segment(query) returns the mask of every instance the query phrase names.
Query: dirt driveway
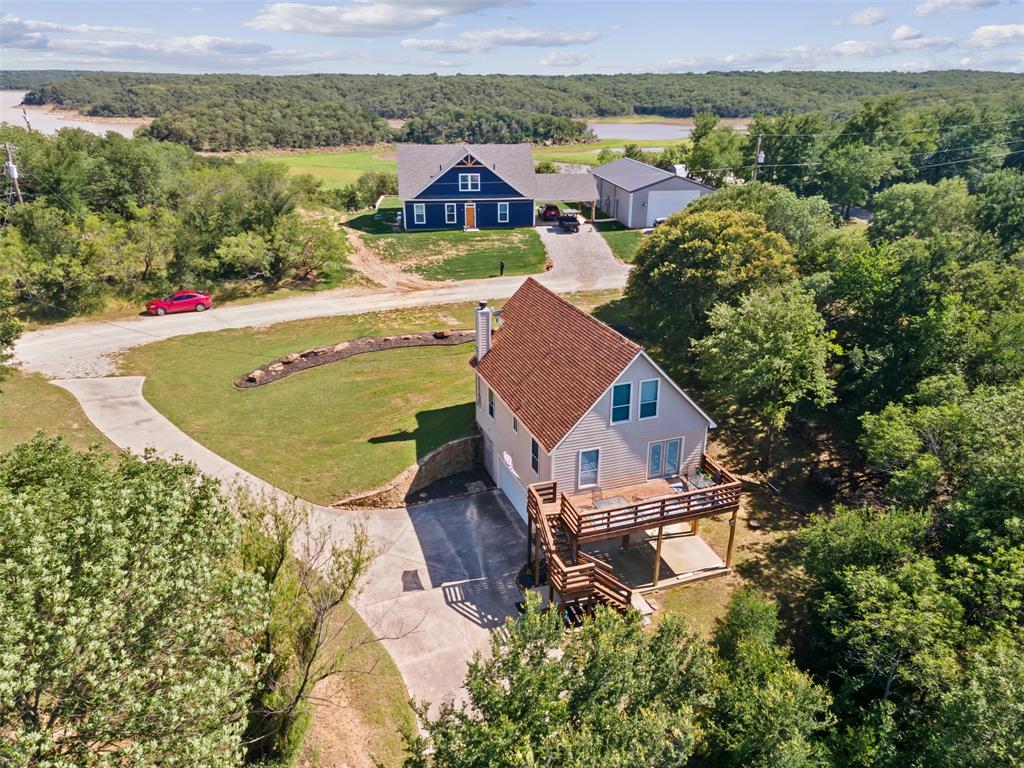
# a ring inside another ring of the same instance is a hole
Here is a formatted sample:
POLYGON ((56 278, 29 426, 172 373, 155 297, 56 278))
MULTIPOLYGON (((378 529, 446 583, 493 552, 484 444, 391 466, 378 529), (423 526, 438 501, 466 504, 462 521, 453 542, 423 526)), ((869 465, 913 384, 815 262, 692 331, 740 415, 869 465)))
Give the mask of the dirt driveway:
POLYGON ((548 274, 553 278, 570 277, 579 286, 574 290, 590 290, 603 287, 610 282, 624 283, 629 270, 628 266, 616 260, 602 235, 595 230, 592 224, 583 223, 578 233, 567 233, 555 224, 543 224, 536 227, 554 267, 548 274))

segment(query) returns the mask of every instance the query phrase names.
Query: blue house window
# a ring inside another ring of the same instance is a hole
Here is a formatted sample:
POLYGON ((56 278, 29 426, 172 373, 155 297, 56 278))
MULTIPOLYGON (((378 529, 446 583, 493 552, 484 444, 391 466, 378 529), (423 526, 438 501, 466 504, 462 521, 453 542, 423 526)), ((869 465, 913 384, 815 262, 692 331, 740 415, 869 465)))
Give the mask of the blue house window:
POLYGON ((481 190, 480 173, 459 173, 459 191, 466 192, 477 192, 481 190))
POLYGON ((446 224, 453 224, 457 222, 457 207, 455 203, 445 203, 445 220, 446 224))
POLYGON ((628 422, 630 418, 631 392, 631 383, 616 384, 612 390, 611 424, 624 422, 628 422))
POLYGON ((414 219, 414 224, 425 224, 426 222, 425 204, 421 203, 416 203, 413 205, 414 219))
POLYGON ((509 202, 499 202, 497 206, 498 223, 509 223, 509 202))

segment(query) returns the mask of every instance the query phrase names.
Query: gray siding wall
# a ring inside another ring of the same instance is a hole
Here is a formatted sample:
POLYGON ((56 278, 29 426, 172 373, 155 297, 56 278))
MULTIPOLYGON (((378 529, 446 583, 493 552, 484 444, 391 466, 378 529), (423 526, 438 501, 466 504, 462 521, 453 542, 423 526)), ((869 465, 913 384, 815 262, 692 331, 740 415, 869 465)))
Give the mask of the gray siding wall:
POLYGON ((607 214, 615 217, 624 225, 628 225, 629 203, 629 193, 608 181, 595 177, 599 194, 598 203, 599 207, 607 214), (615 203, 618 199, 618 213, 616 214, 615 203))
POLYGON ((647 214, 646 204, 648 193, 652 191, 673 191, 678 190, 698 192, 702 196, 713 193, 712 191, 701 185, 680 176, 675 176, 663 180, 635 192, 633 198, 633 228, 642 228, 646 226, 647 214))
MULTIPOLYGON (((539 472, 533 472, 531 465, 531 436, 524 424, 520 422, 518 433, 513 430, 513 415, 501 398, 495 393, 495 412, 493 420, 488 414, 487 383, 478 374, 477 379, 480 389, 480 400, 476 407, 476 421, 481 431, 486 437, 485 444, 490 444, 499 462, 503 452, 508 452, 512 458, 514 470, 525 486, 549 479, 551 471, 551 459, 541 444, 539 448, 540 454, 539 472)), ((488 467, 494 467, 494 479, 497 483, 496 464, 491 464, 493 457, 484 457, 488 467)))
POLYGON ((682 437, 681 472, 685 474, 698 467, 705 447, 708 425, 703 416, 658 371, 644 355, 640 355, 619 377, 615 383, 632 382, 630 421, 611 425, 611 390, 605 393, 552 453, 552 478, 557 481, 560 491, 577 492, 577 471, 580 451, 599 448, 599 484, 605 488, 646 481, 647 477, 647 455, 649 442, 682 437), (654 419, 637 420, 640 381, 655 378, 660 379, 658 415, 654 419))

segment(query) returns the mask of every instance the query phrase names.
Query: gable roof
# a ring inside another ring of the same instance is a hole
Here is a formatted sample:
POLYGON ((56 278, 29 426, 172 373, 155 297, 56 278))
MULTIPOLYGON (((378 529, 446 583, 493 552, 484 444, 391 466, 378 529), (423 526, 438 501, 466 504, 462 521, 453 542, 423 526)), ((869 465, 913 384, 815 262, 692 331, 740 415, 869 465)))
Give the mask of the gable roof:
POLYGON ((396 147, 399 185, 399 197, 403 200, 415 199, 436 179, 469 154, 490 169, 525 197, 531 197, 533 190, 534 168, 531 146, 527 144, 452 144, 427 145, 398 143, 396 147))
POLYGON ((503 307, 501 324, 493 335, 491 350, 474 364, 477 371, 547 451, 552 450, 574 427, 641 351, 641 347, 546 288, 532 278, 528 278, 503 307))
POLYGON ((623 157, 593 170, 593 175, 603 179, 629 192, 638 190, 667 179, 680 178, 697 187, 712 188, 696 180, 678 176, 673 173, 630 158, 623 157))

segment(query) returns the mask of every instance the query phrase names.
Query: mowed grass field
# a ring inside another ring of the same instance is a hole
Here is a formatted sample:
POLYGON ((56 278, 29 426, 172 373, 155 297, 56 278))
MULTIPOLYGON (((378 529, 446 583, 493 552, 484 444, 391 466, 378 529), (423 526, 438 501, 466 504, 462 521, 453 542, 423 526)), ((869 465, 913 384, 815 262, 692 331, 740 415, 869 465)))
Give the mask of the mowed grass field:
POLYGON ((643 238, 642 230, 627 228, 618 221, 604 221, 595 223, 595 228, 600 232, 611 249, 616 258, 626 263, 632 263, 634 259, 636 250, 643 238))
MULTIPOLYGON (((284 156, 273 160, 284 164, 292 174, 308 173, 321 180, 326 189, 338 188, 354 182, 363 173, 369 171, 396 172, 397 166, 393 144, 376 147, 332 152, 314 152, 284 156)), ((533 151, 534 160, 538 162, 543 160, 595 166, 599 163, 597 156, 602 148, 620 149, 629 142, 644 147, 665 147, 685 143, 686 139, 644 140, 633 140, 612 138, 584 144, 535 147, 533 151)))
POLYGON ((393 231, 393 225, 401 204, 397 197, 387 197, 377 211, 359 213, 345 223, 357 231, 365 244, 380 259, 430 280, 460 280, 492 277, 499 275, 499 261, 505 261, 505 275, 526 275, 543 271, 547 261, 546 252, 538 234, 532 227, 506 230, 484 230, 473 232, 458 230, 415 232, 393 231))
POLYGON ((132 349, 125 354, 122 372, 145 375, 144 395, 154 406, 180 428, 217 453, 279 487, 306 500, 326 504, 387 482, 430 450, 473 430, 473 374, 468 362, 473 353, 470 345, 400 349, 367 354, 309 370, 263 387, 237 390, 232 381, 238 376, 287 353, 365 336, 405 333, 451 327, 471 327, 473 306, 468 304, 442 308, 406 310, 360 316, 328 318, 189 336, 132 349))

